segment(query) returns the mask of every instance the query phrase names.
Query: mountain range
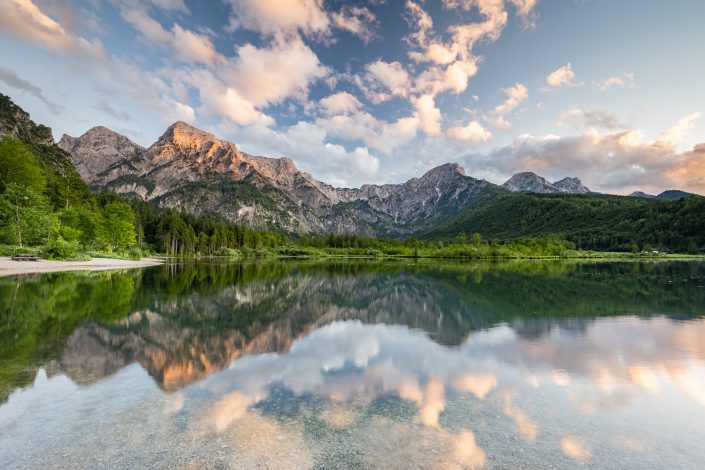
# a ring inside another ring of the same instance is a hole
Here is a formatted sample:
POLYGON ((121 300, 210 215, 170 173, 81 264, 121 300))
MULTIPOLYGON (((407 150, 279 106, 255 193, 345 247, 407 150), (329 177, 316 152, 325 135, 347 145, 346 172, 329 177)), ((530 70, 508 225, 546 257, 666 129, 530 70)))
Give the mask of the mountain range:
POLYGON ((124 194, 134 194, 163 208, 177 208, 193 214, 217 213, 233 223, 242 223, 259 228, 277 228, 296 233, 352 233, 378 236, 411 234, 426 231, 450 219, 462 209, 482 203, 508 191, 517 192, 587 194, 591 192, 576 178, 568 178, 552 183, 533 173, 518 173, 501 186, 468 176, 459 164, 449 163, 430 170, 420 177, 400 184, 364 185, 359 188, 335 188, 298 169, 291 159, 254 156, 240 151, 236 145, 182 122, 175 122, 150 148, 143 148, 122 135, 104 127, 94 127, 79 137, 63 136, 57 146, 69 153, 79 173, 91 187, 124 194))
MULTIPOLYGON (((247 154, 233 144, 183 122, 176 122, 151 146, 144 148, 123 135, 101 126, 92 128, 79 137, 64 135, 56 146, 49 128, 36 124, 6 96, 0 95, 0 137, 10 135, 31 144, 50 170, 60 176, 76 174, 74 196, 79 198, 86 184, 92 189, 137 196, 162 209, 173 208, 195 215, 215 214, 232 223, 299 234, 318 233, 343 233, 376 236, 417 236, 438 230, 464 215, 482 210, 492 212, 492 207, 513 193, 557 194, 577 197, 599 195, 591 191, 577 178, 571 177, 552 182, 531 172, 517 173, 501 186, 468 176, 458 163, 443 164, 401 184, 364 185, 358 188, 337 188, 317 180, 307 172, 298 169, 290 157, 272 158, 247 154)), ((635 192, 630 199, 675 200, 692 195, 681 191, 666 191, 657 197, 635 192)))

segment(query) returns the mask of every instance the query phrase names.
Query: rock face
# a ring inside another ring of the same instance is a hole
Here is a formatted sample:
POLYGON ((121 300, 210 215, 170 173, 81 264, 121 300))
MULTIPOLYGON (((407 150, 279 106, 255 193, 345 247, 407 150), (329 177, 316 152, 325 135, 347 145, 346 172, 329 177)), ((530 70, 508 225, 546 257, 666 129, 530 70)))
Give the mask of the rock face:
POLYGON ((110 168, 126 159, 134 158, 143 152, 144 148, 134 143, 124 136, 104 127, 100 126, 91 129, 80 138, 76 138, 66 135, 62 137, 58 144, 60 148, 69 153, 76 168, 83 179, 90 184, 97 180, 98 176, 110 168))
POLYGON ((555 193, 584 194, 592 192, 586 188, 578 178, 574 178, 568 177, 553 183, 538 175, 532 172, 522 172, 514 175, 501 186, 513 192, 555 193))
POLYGON ((102 127, 93 128, 80 137, 63 136, 59 146, 70 153, 81 174, 92 187, 106 189, 120 193, 134 193, 146 200, 155 201, 160 207, 177 208, 196 214, 217 213, 233 223, 242 223, 261 228, 278 228, 297 233, 327 232, 387 235, 411 233, 423 230, 450 217, 474 200, 499 189, 486 181, 470 178, 458 164, 446 164, 431 170, 424 175, 401 184, 367 185, 355 189, 335 188, 298 169, 291 159, 253 156, 240 151, 236 145, 182 122, 176 122, 153 144, 146 150, 121 135, 102 127))

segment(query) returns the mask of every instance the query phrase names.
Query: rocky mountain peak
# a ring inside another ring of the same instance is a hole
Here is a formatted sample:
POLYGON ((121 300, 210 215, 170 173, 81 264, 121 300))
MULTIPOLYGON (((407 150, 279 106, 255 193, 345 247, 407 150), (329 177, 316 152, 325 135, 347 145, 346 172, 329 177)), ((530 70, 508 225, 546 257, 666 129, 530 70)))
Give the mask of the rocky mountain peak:
MULTIPOLYGON (((205 146, 217 145, 223 147, 226 142, 219 139, 214 135, 196 128, 182 121, 177 121, 168 128, 155 145, 164 144, 170 144, 183 149, 188 149, 193 151, 197 151, 201 149, 205 146)), ((227 142, 232 148, 236 150, 236 146, 234 144, 227 142)))
POLYGON ((433 180, 444 179, 450 177, 467 176, 464 168, 460 164, 456 163, 446 163, 430 170, 425 173, 419 180, 433 180))
POLYGON ((552 184, 561 192, 569 193, 574 194, 585 194, 590 192, 590 190, 582 184, 581 180, 575 177, 567 177, 552 184))
POLYGON ((501 186, 511 191, 526 191, 538 193, 543 193, 558 192, 556 187, 544 178, 532 172, 522 172, 514 175, 501 186))
POLYGON ((553 193, 585 194, 591 192, 588 188, 584 186, 578 178, 572 177, 568 177, 552 183, 545 178, 532 172, 522 172, 514 175, 501 186, 506 189, 516 192, 553 193))

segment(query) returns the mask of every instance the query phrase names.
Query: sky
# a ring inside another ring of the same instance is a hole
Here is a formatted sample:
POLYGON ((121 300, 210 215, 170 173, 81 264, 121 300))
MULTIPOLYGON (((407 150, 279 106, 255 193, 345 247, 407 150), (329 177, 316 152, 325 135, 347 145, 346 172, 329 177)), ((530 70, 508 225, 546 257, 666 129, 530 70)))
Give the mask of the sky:
POLYGON ((689 0, 392 0, 350 1, 324 0, 5 0, 0 18, 0 89, 41 123, 51 126, 57 141, 63 133, 76 136, 99 124, 111 128, 148 147, 175 121, 182 120, 232 142, 249 154, 293 158, 298 167, 335 186, 403 182, 445 162, 461 163, 469 175, 500 184, 516 172, 533 171, 553 181, 569 176, 579 177, 591 190, 621 194, 642 190, 653 194, 672 187, 705 194, 705 69, 703 62, 705 2, 689 0))

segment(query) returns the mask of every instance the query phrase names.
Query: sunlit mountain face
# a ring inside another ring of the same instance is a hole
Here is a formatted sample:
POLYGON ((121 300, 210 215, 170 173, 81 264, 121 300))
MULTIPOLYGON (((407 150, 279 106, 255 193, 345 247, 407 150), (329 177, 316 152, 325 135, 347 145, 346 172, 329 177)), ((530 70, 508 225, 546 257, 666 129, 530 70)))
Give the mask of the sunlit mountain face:
POLYGON ((283 460, 292 468, 331 467, 473 468, 541 465, 548 460, 562 466, 662 468, 665 464, 694 469, 703 456, 700 441, 705 414, 705 272, 699 263, 597 263, 531 262, 459 264, 300 261, 285 263, 177 263, 145 270, 105 273, 67 273, 0 280, 2 369, 0 430, 3 466, 11 468, 44 462, 57 466, 86 466, 109 456, 113 465, 254 467, 275 467, 283 460))
POLYGON ((577 177, 594 192, 659 194, 669 188, 705 194, 703 81, 705 68, 695 46, 705 43, 705 35, 699 21, 705 14, 705 4, 686 0, 658 1, 437 0, 375 1, 305 0, 225 0, 217 3, 192 0, 151 0, 73 1, 17 0, 6 3, 0 23, 0 91, 58 133, 79 136, 96 125, 124 134, 142 147, 150 146, 173 122, 183 121, 235 143, 245 154, 292 158, 298 168, 335 187, 355 187, 368 183, 401 183, 443 163, 462 163, 470 176, 500 185, 518 172, 533 172, 554 182, 577 177))

